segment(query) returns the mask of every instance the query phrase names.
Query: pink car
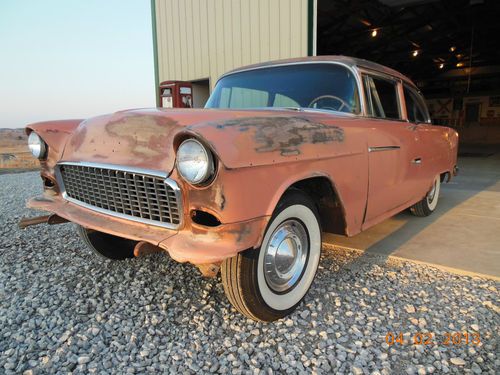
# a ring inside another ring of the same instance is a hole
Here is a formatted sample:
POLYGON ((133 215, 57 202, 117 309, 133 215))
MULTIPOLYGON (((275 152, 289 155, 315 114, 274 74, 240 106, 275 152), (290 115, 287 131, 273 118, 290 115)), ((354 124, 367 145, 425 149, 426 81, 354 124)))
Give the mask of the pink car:
POLYGON ((252 319, 270 321, 289 315, 303 299, 312 283, 319 263, 323 231, 352 236, 409 207, 416 216, 427 216, 436 209, 441 183, 450 179, 456 172, 458 135, 453 129, 432 125, 422 95, 410 80, 396 71, 364 60, 334 56, 323 56, 265 63, 231 71, 220 78, 204 109, 151 109, 124 111, 91 119, 45 122, 27 126, 30 149, 40 160, 44 194, 29 201, 28 207, 49 211, 51 215, 23 221, 24 226, 41 222, 56 223, 70 221, 78 224, 78 231, 92 251, 107 258, 117 260, 164 250, 176 261, 194 263, 206 277, 220 273, 227 297, 236 309, 252 319))

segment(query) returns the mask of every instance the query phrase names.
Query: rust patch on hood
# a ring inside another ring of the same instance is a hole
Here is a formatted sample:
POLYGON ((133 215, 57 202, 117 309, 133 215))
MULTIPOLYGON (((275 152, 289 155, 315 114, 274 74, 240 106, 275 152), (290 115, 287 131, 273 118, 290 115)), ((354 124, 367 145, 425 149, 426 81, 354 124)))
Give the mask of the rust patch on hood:
POLYGON ((135 166, 149 169, 162 170, 168 172, 172 169, 175 158, 173 147, 173 137, 182 127, 176 120, 164 114, 161 115, 157 112, 118 112, 112 115, 106 115, 90 119, 82 123, 73 133, 64 153, 64 160, 81 160, 91 162, 98 162, 130 166, 135 166))
POLYGON ((164 155, 167 147, 172 147, 169 143, 170 133, 165 131, 165 127, 172 129, 178 126, 178 122, 168 117, 156 117, 136 115, 137 116, 128 116, 115 121, 110 121, 105 127, 106 133, 113 138, 120 139, 119 144, 125 142, 130 152, 136 156, 147 159, 153 159, 164 155))
MULTIPOLYGON (((307 160, 339 155, 345 152, 345 136, 344 131, 346 119, 320 113, 305 113, 298 115, 289 111, 251 110, 242 111, 234 110, 145 110, 120 111, 119 112, 89 119, 80 124, 72 133, 62 156, 62 161, 81 161, 105 163, 138 167, 169 172, 173 169, 175 161, 175 141, 178 137, 197 136, 209 145, 225 167, 230 168, 288 162, 292 160, 307 160), (336 146, 330 147, 333 142, 336 146)), ((221 210, 225 205, 222 193, 219 200, 221 210)))
POLYGON ((211 146, 225 167, 229 169, 258 166, 296 161, 315 160, 322 158, 338 157, 350 152, 348 145, 347 129, 353 119, 319 112, 311 112, 296 114, 289 111, 259 111, 218 111, 232 116, 228 118, 213 119, 186 127, 186 130, 198 136, 211 146))
POLYGON ((279 151, 282 156, 300 154, 300 146, 304 144, 311 144, 337 142, 344 142, 344 132, 342 128, 335 126, 314 122, 307 118, 297 117, 249 117, 251 118, 235 119, 226 121, 216 125, 217 129, 235 128, 242 133, 254 129, 254 139, 256 143, 255 152, 272 152, 279 151))

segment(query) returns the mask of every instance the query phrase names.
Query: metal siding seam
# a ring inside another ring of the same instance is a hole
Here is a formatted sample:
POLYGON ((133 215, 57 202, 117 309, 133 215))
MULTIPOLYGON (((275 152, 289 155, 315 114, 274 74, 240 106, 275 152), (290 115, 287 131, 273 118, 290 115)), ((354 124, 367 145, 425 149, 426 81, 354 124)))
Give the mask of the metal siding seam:
POLYGON ((152 25, 153 47, 154 66, 155 84, 155 102, 157 107, 161 106, 160 105, 159 92, 159 79, 158 56, 157 34, 156 17, 156 0, 151 0, 151 11, 152 25))
POLYGON ((313 47, 314 21, 314 0, 308 0, 308 36, 307 40, 308 40, 307 50, 308 56, 313 56, 313 52, 314 46, 313 47))

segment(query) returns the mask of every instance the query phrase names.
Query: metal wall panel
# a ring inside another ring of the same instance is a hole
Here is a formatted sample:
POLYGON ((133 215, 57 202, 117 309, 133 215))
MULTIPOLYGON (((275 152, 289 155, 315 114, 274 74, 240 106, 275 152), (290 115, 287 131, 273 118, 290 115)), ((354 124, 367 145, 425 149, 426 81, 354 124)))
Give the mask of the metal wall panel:
POLYGON ((294 57, 307 56, 308 50, 308 0, 153 0, 156 19, 156 32, 158 76, 159 81, 172 80, 184 80, 188 81, 209 78, 212 88, 220 75, 229 70, 245 65, 272 60, 294 57))

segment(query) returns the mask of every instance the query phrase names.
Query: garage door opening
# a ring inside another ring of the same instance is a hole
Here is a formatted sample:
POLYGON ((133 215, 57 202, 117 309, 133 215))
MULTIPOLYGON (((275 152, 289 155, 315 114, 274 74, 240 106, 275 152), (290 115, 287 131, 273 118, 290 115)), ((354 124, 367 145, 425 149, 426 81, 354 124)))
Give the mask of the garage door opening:
POLYGON ((434 123, 453 127, 459 132, 461 143, 484 143, 500 145, 500 50, 497 37, 500 33, 500 0, 371 0, 345 1, 317 0, 316 29, 316 55, 344 55, 367 59, 395 69, 411 78, 425 95, 434 123))
POLYGON ((203 108, 209 97, 210 93, 210 83, 209 79, 202 79, 200 80, 190 81, 192 85, 193 99, 193 108, 203 108))

